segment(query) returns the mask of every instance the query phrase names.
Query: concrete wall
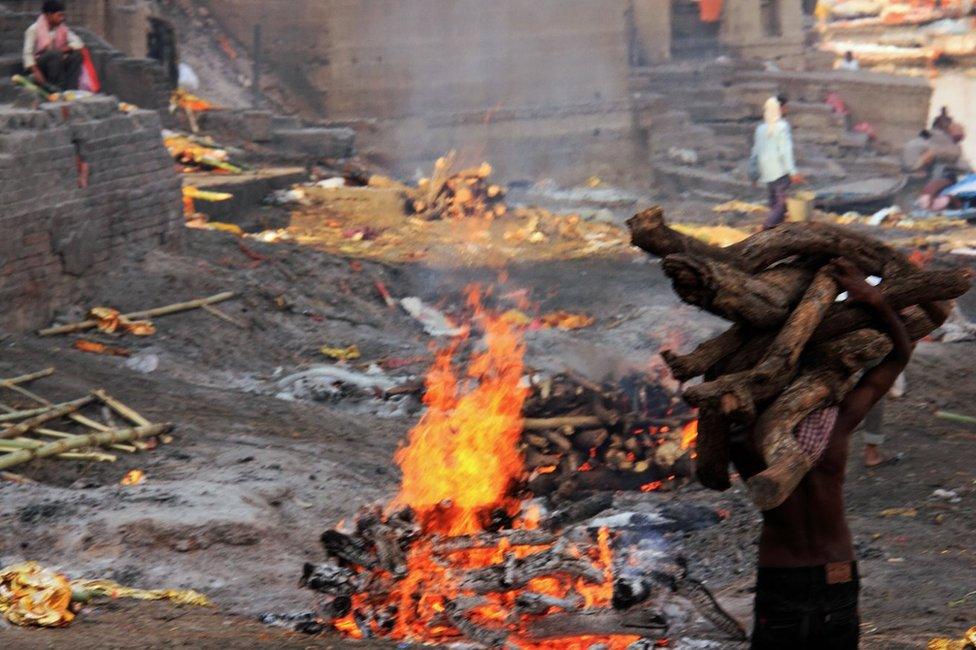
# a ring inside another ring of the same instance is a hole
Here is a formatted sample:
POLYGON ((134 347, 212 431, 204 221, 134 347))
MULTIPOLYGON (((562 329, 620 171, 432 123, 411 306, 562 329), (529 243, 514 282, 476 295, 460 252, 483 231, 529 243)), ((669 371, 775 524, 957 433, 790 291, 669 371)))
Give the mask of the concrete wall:
POLYGON ((805 36, 802 0, 725 0, 720 35, 722 43, 735 54, 743 58, 771 60, 784 60, 788 62, 799 57, 804 49, 805 36), (775 3, 778 18, 779 35, 770 35, 762 21, 764 3, 775 3))
POLYGON ((653 65, 667 61, 671 56, 672 9, 671 11, 672 0, 632 0, 632 17, 635 34, 635 44, 638 56, 636 61, 631 61, 639 65, 653 65))
MULTIPOLYGON (((425 166, 447 149, 459 148, 464 159, 490 158, 504 177, 559 175, 580 161, 626 157, 632 122, 628 106, 628 0, 412 0, 404 3, 385 0, 289 0, 285 12, 281 4, 262 0, 207 0, 213 16, 241 43, 250 43, 253 26, 260 22, 276 74, 312 101, 320 118, 343 120, 363 118, 374 120, 375 131, 359 136, 360 149, 373 145, 406 171, 425 166)), ((569 175, 584 178, 590 175, 577 168, 569 175)))
POLYGON ((182 238, 183 223, 180 179, 161 141, 159 114, 142 109, 128 114, 119 113, 117 102, 109 97, 98 97, 67 104, 44 104, 35 110, 0 106, 0 233, 0 328, 32 328, 50 321, 53 310, 67 303, 82 284, 111 268, 120 258, 141 253, 163 245, 178 246, 182 238), (79 162, 89 165, 88 181, 84 188, 79 162))

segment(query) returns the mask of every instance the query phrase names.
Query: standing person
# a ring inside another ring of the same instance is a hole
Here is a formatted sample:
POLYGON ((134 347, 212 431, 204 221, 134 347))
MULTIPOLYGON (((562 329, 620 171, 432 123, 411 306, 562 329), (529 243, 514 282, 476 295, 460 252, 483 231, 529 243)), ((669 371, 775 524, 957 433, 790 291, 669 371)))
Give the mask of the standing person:
POLYGON ((792 183, 802 182, 802 178, 798 175, 795 162, 791 127, 783 116, 784 108, 787 102, 785 95, 768 98, 764 106, 764 120, 756 128, 752 153, 750 159, 750 175, 753 179, 765 183, 767 187, 770 212, 763 226, 763 230, 775 227, 784 221, 787 210, 787 193, 792 183))
POLYGON ((83 62, 83 41, 65 24, 65 6, 63 0, 44 0, 40 16, 26 31, 24 36, 23 63, 25 70, 29 71, 36 82, 43 87, 55 87, 61 90, 74 90, 78 88, 83 62))
MULTIPOLYGON (((841 288, 849 293, 849 301, 861 303, 872 311, 894 344, 891 352, 884 360, 864 374, 857 385, 838 406, 817 410, 798 426, 794 435, 814 466, 783 504, 764 513, 760 541, 752 650, 855 650, 859 642, 859 581, 852 538, 845 516, 844 486, 850 436, 872 408, 884 397, 908 363, 915 348, 897 311, 888 303, 879 289, 864 282, 864 274, 847 261, 834 261, 834 274, 841 288)), ((741 476, 748 479, 764 469, 765 463, 750 435, 733 441, 732 459, 741 476)))

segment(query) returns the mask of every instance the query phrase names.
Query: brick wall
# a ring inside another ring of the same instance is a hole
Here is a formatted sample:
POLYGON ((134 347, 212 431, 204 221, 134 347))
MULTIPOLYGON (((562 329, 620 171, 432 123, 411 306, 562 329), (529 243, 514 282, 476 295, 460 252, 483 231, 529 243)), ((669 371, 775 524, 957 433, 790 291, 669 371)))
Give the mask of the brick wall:
POLYGON ((16 329, 34 327, 47 322, 55 309, 69 302, 75 291, 126 255, 137 255, 161 246, 178 247, 183 231, 180 180, 161 141, 159 116, 155 111, 138 110, 128 114, 119 113, 117 101, 109 97, 95 97, 68 104, 44 104, 34 110, 0 105, 0 230, 0 327, 16 329), (80 187, 79 158, 90 165, 87 187, 80 187))

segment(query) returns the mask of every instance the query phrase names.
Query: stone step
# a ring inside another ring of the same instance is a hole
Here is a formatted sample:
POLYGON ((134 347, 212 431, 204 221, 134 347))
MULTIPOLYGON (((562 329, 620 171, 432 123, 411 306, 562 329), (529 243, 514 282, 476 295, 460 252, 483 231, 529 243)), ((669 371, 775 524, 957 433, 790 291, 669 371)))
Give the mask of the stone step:
POLYGON ((347 158, 353 155, 354 149, 355 132, 351 129, 345 128, 326 128, 311 127, 305 128, 274 130, 272 134, 272 142, 277 146, 288 151, 307 155, 315 159, 336 159, 347 158))
POLYGON ((231 193, 233 197, 227 201, 211 202, 200 201, 195 204, 195 208, 213 220, 244 225, 238 221, 252 210, 262 205, 263 200, 274 191, 288 188, 295 184, 307 181, 309 177, 307 171, 303 167, 287 168, 263 168, 234 175, 207 173, 187 175, 183 177, 183 185, 192 185, 202 190, 231 193))
POLYGON ((668 149, 675 147, 694 150, 701 152, 706 152, 716 147, 713 133, 706 127, 694 125, 680 129, 652 132, 649 137, 648 147, 654 154, 665 153, 668 149))
POLYGON ((672 190, 679 192, 697 191, 728 195, 739 197, 749 197, 758 194, 757 190, 753 189, 750 183, 739 179, 727 172, 719 172, 703 169, 697 166, 679 165, 668 162, 655 162, 653 166, 657 178, 670 185, 672 190))
POLYGON ((0 79, 7 80, 13 75, 18 74, 22 72, 22 57, 18 54, 6 54, 1 56, 0 57, 0 79))
POLYGON ((729 102, 722 100, 714 102, 697 102, 685 104, 694 122, 721 123, 729 122, 738 123, 743 120, 749 120, 752 116, 752 111, 748 106, 740 102, 729 102))

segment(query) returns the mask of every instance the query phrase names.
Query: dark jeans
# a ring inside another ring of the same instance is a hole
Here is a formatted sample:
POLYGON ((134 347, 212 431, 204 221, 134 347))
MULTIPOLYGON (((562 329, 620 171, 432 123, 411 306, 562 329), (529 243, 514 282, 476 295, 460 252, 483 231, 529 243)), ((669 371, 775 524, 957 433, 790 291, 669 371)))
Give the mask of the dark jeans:
POLYGON ((78 89, 83 59, 82 53, 77 50, 71 50, 67 55, 55 50, 48 50, 37 57, 36 61, 49 86, 53 86, 63 90, 74 90, 78 89))
POLYGON ((854 650, 858 649, 860 625, 858 610, 859 581, 856 564, 852 562, 849 578, 840 576, 847 581, 828 584, 826 566, 781 569, 759 568, 755 607, 755 621, 751 650, 854 650))
POLYGON ((767 184, 770 212, 764 224, 763 229, 769 229, 781 224, 784 220, 787 212, 787 193, 791 184, 791 180, 789 176, 784 176, 767 184))

